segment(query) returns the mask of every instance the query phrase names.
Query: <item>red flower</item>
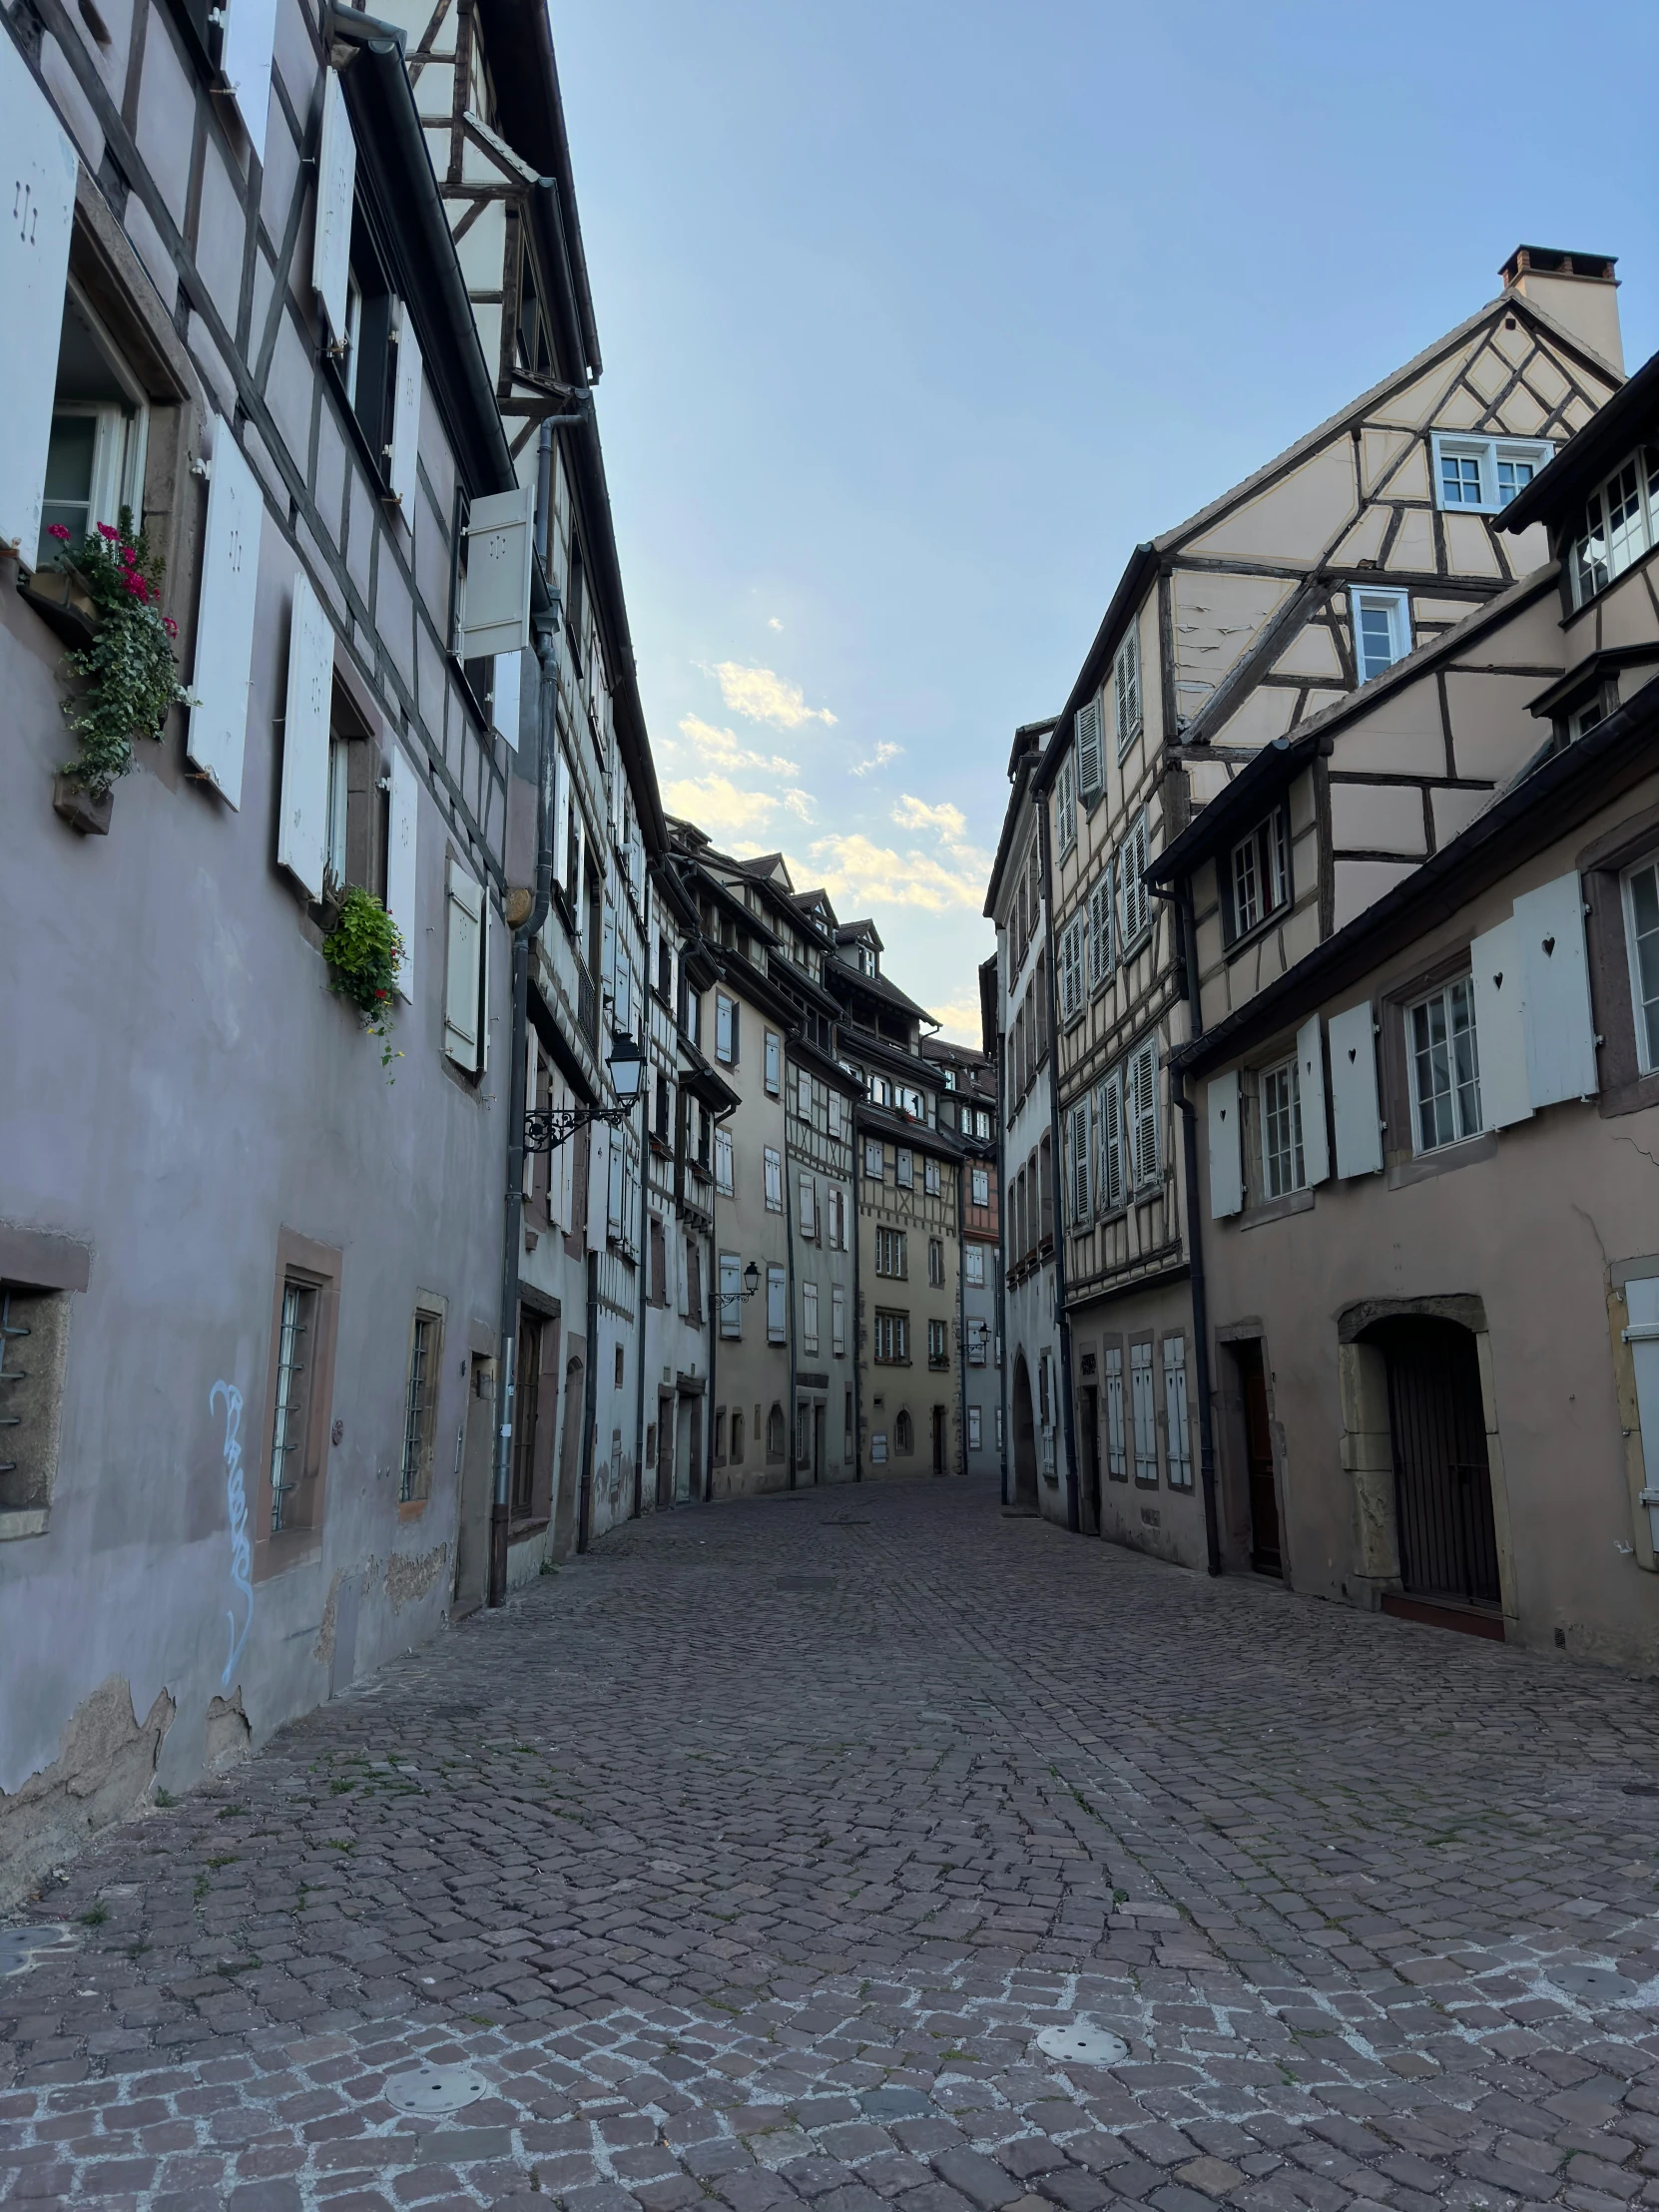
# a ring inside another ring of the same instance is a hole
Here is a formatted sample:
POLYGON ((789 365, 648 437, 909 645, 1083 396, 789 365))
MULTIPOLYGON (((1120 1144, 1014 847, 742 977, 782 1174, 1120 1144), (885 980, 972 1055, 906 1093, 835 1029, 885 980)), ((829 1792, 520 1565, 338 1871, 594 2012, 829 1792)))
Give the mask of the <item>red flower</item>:
POLYGON ((138 565, 139 556, 134 548, 123 546, 119 550, 122 564, 129 569, 135 569, 138 565))
POLYGON ((163 625, 169 639, 175 639, 178 634, 178 624, 171 616, 163 616, 163 625))
POLYGON ((120 536, 117 529, 105 523, 99 523, 97 527, 100 534, 109 542, 116 542, 120 536))
POLYGON ((48 535, 60 541, 66 542, 71 538, 71 533, 67 526, 60 524, 56 524, 48 526, 48 535))
POLYGON ((122 579, 125 589, 142 603, 148 603, 149 591, 144 579, 135 571, 128 571, 122 579))

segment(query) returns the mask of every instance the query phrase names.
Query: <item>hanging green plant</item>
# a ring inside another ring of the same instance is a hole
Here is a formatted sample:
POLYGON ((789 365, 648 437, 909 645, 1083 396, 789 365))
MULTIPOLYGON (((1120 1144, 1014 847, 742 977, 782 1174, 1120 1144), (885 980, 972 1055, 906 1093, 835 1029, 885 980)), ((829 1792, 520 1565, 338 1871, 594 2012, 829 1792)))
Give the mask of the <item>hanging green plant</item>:
POLYGON ((59 523, 47 532, 60 545, 58 566, 76 577, 98 610, 98 628, 90 645, 66 655, 66 665, 81 681, 62 709, 79 743, 79 756, 62 774, 92 800, 100 802, 133 766, 136 741, 157 738, 173 704, 191 697, 179 682, 173 647, 178 625, 161 608, 162 561, 151 548, 146 530, 133 533, 131 510, 122 509, 119 529, 101 523, 71 552, 71 532, 59 523))
POLYGON ((339 896, 322 950, 330 972, 330 988, 357 1008, 369 1032, 382 1040, 381 1067, 398 1057, 387 1041, 395 1016, 395 987, 405 949, 395 923, 378 898, 360 886, 352 886, 339 896))

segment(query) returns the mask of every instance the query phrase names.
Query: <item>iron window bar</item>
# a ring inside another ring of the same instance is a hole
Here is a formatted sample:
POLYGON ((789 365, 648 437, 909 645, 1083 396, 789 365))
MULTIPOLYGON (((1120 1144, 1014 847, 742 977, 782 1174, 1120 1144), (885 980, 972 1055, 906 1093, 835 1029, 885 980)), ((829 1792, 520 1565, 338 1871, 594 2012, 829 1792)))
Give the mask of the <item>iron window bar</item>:
MULTIPOLYGON (((8 1290, 0 1298, 0 1383, 12 1383, 27 1380, 28 1371, 8 1366, 6 1360, 7 1349, 11 1341, 29 1337, 32 1333, 28 1326, 11 1322, 11 1294, 8 1290)), ((20 1426, 22 1415, 0 1412, 0 1427, 20 1426)), ((17 1461, 0 1461, 0 1475, 16 1471, 17 1461)))
POLYGON ((306 1371, 298 1358, 298 1339, 309 1332, 308 1324, 300 1320, 305 1291, 302 1285, 289 1284, 284 1287, 279 1338, 277 1378, 273 1439, 273 1535, 283 1527, 284 1498, 298 1488, 298 1479, 284 1482, 288 1454, 300 1447, 301 1437, 288 1431, 303 1410, 303 1391, 291 1396, 306 1371))
POLYGON ((399 1495, 401 1502, 409 1502, 414 1498, 424 1435, 427 1349, 430 1323, 418 1316, 415 1321, 406 1403, 399 1495))

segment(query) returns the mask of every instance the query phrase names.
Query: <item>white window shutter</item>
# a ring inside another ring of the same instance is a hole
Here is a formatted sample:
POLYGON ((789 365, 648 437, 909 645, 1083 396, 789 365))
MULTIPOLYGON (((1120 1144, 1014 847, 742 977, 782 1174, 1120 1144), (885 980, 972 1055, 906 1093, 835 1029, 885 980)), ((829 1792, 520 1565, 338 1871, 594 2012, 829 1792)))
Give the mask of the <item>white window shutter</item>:
POLYGON ((230 0, 222 53, 222 72, 234 96, 253 150, 264 164, 277 0, 230 0))
POLYGON ((1532 1116, 1533 1108, 1529 1091, 1526 1036, 1524 959, 1515 921, 1511 917, 1471 941, 1470 952, 1482 1125, 1490 1131, 1509 1126, 1532 1116))
POLYGON ((1336 1173, 1343 1178, 1380 1172, 1383 1165, 1375 1034, 1372 1005, 1367 1001, 1333 1016, 1328 1024, 1335 1131, 1336 1173))
MULTIPOLYGON (((492 684, 493 697, 492 718, 495 729, 514 751, 518 749, 521 700, 522 655, 516 651, 495 656, 492 684)), ((562 863, 562 854, 555 852, 555 874, 562 863)), ((555 819, 557 823, 557 804, 555 800, 555 819)))
POLYGON ((845 1346, 845 1291, 839 1284, 831 1286, 831 1350, 836 1355, 843 1355, 845 1346))
POLYGON ((1074 1227, 1081 1228, 1088 1223, 1091 1213, 1090 1188, 1090 1117, 1088 1101, 1084 1100, 1073 1110, 1071 1118, 1072 1152, 1072 1218, 1074 1227))
POLYGON ((317 175, 317 198, 311 262, 311 282, 321 304, 329 338, 337 347, 345 338, 356 152, 338 73, 330 68, 325 75, 317 175))
POLYGON ((446 958, 444 1004, 444 1048, 449 1057, 466 1070, 476 1070, 482 1063, 482 975, 484 888, 453 858, 449 859, 446 902, 446 958))
POLYGON ((1240 1098, 1239 1075, 1236 1069, 1212 1078, 1207 1087, 1209 1138, 1210 1200, 1211 1217, 1219 1219, 1239 1213, 1243 1206, 1242 1148, 1240 1137, 1240 1098))
POLYGON ((1102 1212, 1112 1212, 1122 1204, 1125 1192, 1122 1113, 1122 1074, 1116 1070, 1099 1089, 1096 1102, 1098 1160, 1097 1199, 1102 1212))
POLYGON ((768 1302, 768 1333, 770 1342, 782 1342, 786 1340, 788 1323, 787 1300, 787 1276, 784 1267, 772 1266, 768 1270, 767 1296, 768 1302))
POLYGON ((533 541, 533 485, 475 499, 469 508, 465 588, 457 653, 462 660, 523 649, 530 644, 529 616, 533 541))
POLYGON ((1630 1341, 1645 1477, 1642 1501, 1648 1507, 1650 1531, 1655 1550, 1659 1553, 1659 1277, 1627 1281, 1625 1287, 1627 1319, 1632 1336, 1630 1341))
POLYGON ((78 165, 76 152, 10 37, 0 38, 0 545, 17 544, 24 563, 35 564, 59 355, 78 165))
POLYGON ((1320 1017, 1316 1014, 1299 1029, 1297 1040, 1298 1082, 1306 1182, 1310 1188, 1330 1178, 1331 1168, 1320 1017))
POLYGON ((621 1134, 616 1130, 607 1130, 608 1153, 607 1170, 607 1232, 610 1237, 620 1239, 623 1233, 624 1219, 624 1161, 621 1134))
POLYGON ((571 804, 571 774, 561 746, 555 749, 553 768, 555 779, 554 808, 553 877, 574 900, 578 886, 568 879, 569 844, 571 804))
POLYGON ((187 742, 187 754, 233 807, 240 807, 249 706, 261 536, 264 508, 260 488, 225 419, 216 423, 203 551, 193 691, 187 742))
POLYGON ((326 860, 330 714, 334 636, 329 619, 303 572, 294 573, 281 753, 281 787, 276 855, 313 900, 321 898, 326 860))
MULTIPOLYGON (((390 495, 400 504, 406 524, 413 529, 418 475, 418 445, 421 409, 423 357, 407 302, 399 300, 397 308, 398 344, 392 425, 387 474, 390 495)), ((469 540, 468 596, 471 600, 471 565, 476 549, 469 540)))
POLYGON ((399 996, 412 1003, 418 942, 417 833, 420 783, 410 761, 395 745, 390 758, 385 905, 400 934, 404 950, 397 981, 399 996))
POLYGON ((1085 806, 1091 805, 1100 795, 1103 785, 1103 776, 1100 709, 1098 699, 1092 699, 1080 710, 1075 719, 1075 739, 1078 770, 1079 794, 1085 806))
POLYGON ((1515 899, 1513 912, 1523 960, 1529 1093, 1533 1107, 1593 1095, 1598 1089, 1593 1021, 1587 968, 1581 879, 1575 870, 1515 899))
POLYGON ((1136 1051, 1129 1064, 1129 1113, 1133 1172, 1136 1189, 1144 1188, 1157 1181, 1159 1170, 1157 1068, 1155 1045, 1149 1042, 1136 1051))

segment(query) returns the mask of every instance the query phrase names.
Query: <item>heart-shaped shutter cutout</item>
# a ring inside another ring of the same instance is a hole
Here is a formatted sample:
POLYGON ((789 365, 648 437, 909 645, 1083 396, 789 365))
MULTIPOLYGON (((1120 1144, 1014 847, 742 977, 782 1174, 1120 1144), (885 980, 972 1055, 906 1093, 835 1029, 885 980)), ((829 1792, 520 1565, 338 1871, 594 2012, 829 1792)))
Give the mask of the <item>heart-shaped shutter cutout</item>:
POLYGON ((1552 934, 1542 940, 1542 948, 1547 956, 1552 956, 1556 940, 1552 934))
POLYGON ((1493 976, 1493 980, 1494 988, 1501 989, 1503 979, 1503 975, 1502 971, 1496 971, 1493 976))

